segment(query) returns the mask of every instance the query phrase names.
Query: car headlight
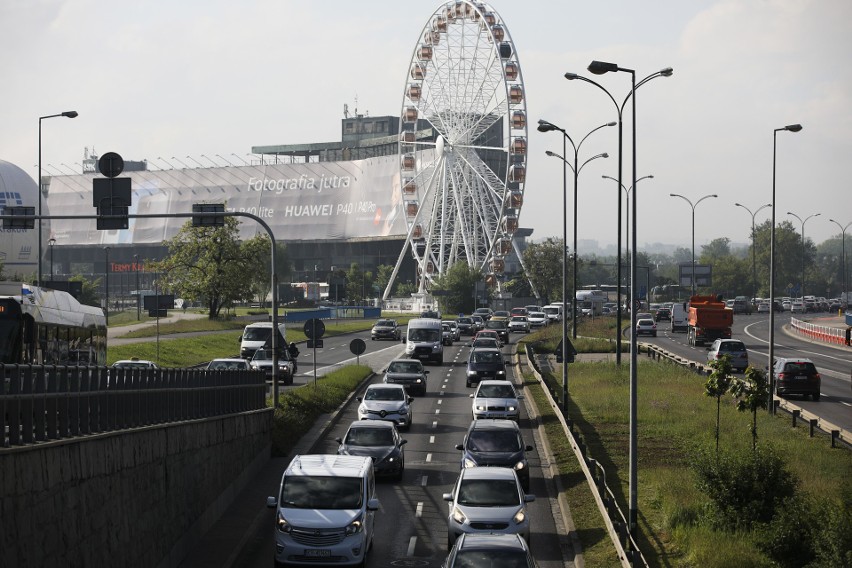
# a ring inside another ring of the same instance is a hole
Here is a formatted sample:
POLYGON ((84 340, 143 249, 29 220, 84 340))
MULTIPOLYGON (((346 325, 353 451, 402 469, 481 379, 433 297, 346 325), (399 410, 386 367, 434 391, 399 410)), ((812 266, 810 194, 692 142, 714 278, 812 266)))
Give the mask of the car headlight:
POLYGON ((422 379, 421 378, 417 378, 415 381, 416 384, 420 384, 422 381, 422 379))
POLYGON ((348 536, 360 533, 363 529, 363 524, 360 516, 354 520, 347 526, 344 533, 348 536))
POLYGON ((287 533, 291 532, 292 528, 281 512, 279 511, 277 515, 277 519, 276 526, 278 531, 283 533, 287 533))
POLYGON ((496 373, 497 376, 505 376, 505 370, 498 370, 496 373))
POLYGON ((522 470, 525 468, 526 464, 524 461, 519 461, 514 465, 514 469, 518 471, 522 470))
POLYGON ((359 407, 358 410, 358 414, 360 415, 364 415, 368 414, 367 410, 363 407, 359 407))
POLYGON ((397 410, 398 414, 403 415, 407 415, 408 413, 408 408, 403 407, 397 410))
POLYGON ((477 467, 477 464, 473 459, 469 458, 465 458, 463 461, 463 466, 464 468, 468 468, 477 467))
POLYGON ((479 411, 483 411, 487 410, 487 406, 485 405, 481 405, 477 404, 476 406, 475 404, 475 410, 479 411))
POLYGON ((477 375, 477 371, 469 369, 467 371, 467 376, 470 377, 476 377, 477 375))
POLYGON ((460 524, 464 524, 467 520, 464 514, 458 507, 454 507, 451 516, 454 521, 460 524))
POLYGON ((507 409, 509 412, 513 412, 517 411, 517 407, 515 406, 510 405, 507 409))
POLYGON ((512 519, 515 524, 522 524, 525 520, 526 519, 525 510, 521 507, 515 514, 512 519))

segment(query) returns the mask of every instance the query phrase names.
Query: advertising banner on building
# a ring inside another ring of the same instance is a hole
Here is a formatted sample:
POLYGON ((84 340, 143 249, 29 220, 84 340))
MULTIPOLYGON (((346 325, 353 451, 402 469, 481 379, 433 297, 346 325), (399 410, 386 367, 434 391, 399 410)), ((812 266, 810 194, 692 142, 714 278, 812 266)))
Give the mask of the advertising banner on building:
MULTIPOLYGON (((381 237, 405 237, 406 226, 400 203, 399 170, 398 157, 394 155, 355 161, 257 165, 125 172, 132 181, 132 203, 129 214, 154 214, 191 213, 193 203, 225 203, 226 211, 248 212, 268 223, 278 241, 329 240, 381 237)), ((51 220, 51 233, 59 245, 158 244, 173 237, 188 220, 184 218, 130 218, 128 230, 97 231, 95 220, 51 220)), ((91 200, 93 173, 74 176, 59 176, 52 178, 47 201, 55 215, 91 215, 95 213, 91 200)), ((252 219, 241 219, 241 238, 248 239, 266 231, 252 219)))

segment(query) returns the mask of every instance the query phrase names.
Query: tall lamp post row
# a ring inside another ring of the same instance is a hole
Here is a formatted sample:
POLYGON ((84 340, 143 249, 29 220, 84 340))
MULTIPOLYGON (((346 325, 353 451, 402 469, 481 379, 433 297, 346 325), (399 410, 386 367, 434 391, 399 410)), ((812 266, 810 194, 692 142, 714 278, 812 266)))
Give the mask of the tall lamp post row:
POLYGON ((680 194, 671 193, 670 196, 680 198, 686 201, 690 205, 692 212, 692 252, 691 275, 691 296, 695 296, 696 290, 695 265, 695 208, 704 200, 710 198, 717 198, 718 194, 711 194, 703 196, 694 203, 686 197, 680 194))
POLYGON ((802 229, 802 266, 800 290, 800 295, 804 303, 805 289, 805 276, 806 254, 805 227, 806 222, 812 218, 821 215, 821 213, 817 213, 810 215, 803 220, 799 215, 788 211, 787 214, 796 218, 801 223, 802 229))
MULTIPOLYGON (((619 184, 619 185, 624 192, 627 200, 627 208, 629 209, 630 200, 629 199, 630 194, 633 189, 633 186, 627 188, 617 179, 603 174, 602 178, 612 180, 619 184)), ((655 175, 647 175, 637 178, 637 183, 645 179, 653 179, 655 175)), ((625 231, 626 234, 629 234, 629 218, 626 218, 627 224, 625 231)), ((620 288, 620 269, 616 269, 619 275, 617 277, 619 281, 618 287, 620 288)), ((630 250, 630 243, 628 240, 627 249, 630 250)), ((617 327, 620 328, 620 322, 618 322, 617 327)), ((619 252, 618 259, 620 262, 620 254, 619 252)), ((620 336, 615 339, 620 341, 620 336)), ((619 303, 621 302, 621 298, 619 296, 619 303)), ((621 221, 619 217, 619 223, 621 221)))
POLYGON ((751 215, 752 221, 752 290, 752 298, 757 297, 756 257, 755 226, 755 217, 762 209, 773 206, 770 204, 764 204, 755 211, 753 212, 747 207, 739 203, 735 203, 735 205, 744 209, 751 215))
MULTIPOLYGON (((852 221, 845 226, 833 219, 829 219, 829 221, 837 225, 842 230, 842 250, 841 269, 842 273, 841 277, 843 289, 842 294, 848 294, 847 283, 847 270, 845 246, 845 239, 846 231, 852 223, 852 221)), ((841 300, 841 304, 845 301, 848 307, 848 296, 844 296, 844 299, 841 300)))
POLYGON ((38 256, 37 261, 38 265, 37 276, 37 286, 42 286, 42 253, 43 249, 42 220, 42 203, 43 199, 42 176, 42 120, 50 118, 59 117, 75 118, 79 115, 77 111, 64 111, 66 112, 42 116, 39 117, 38 130, 38 177, 37 181, 38 189, 38 256))
POLYGON ((802 130, 802 126, 797 123, 774 129, 773 134, 772 186, 771 205, 772 215, 770 229, 770 295, 769 302, 770 306, 769 337, 769 352, 768 356, 769 368, 769 390, 770 394, 768 408, 770 414, 775 414, 774 393, 774 367, 775 307, 775 239, 776 183, 777 155, 777 133, 781 131, 798 132, 802 130))

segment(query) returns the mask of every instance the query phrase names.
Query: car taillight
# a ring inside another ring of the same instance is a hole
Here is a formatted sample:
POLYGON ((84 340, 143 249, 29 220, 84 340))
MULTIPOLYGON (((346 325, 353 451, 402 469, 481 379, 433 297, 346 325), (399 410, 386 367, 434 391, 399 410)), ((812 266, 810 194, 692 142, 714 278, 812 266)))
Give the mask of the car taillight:
POLYGON ((784 379, 784 380, 788 379, 791 375, 790 373, 782 372, 783 373, 779 373, 779 379, 784 379))
POLYGON ((819 373, 817 373, 813 375, 811 379, 812 380, 816 381, 821 379, 821 377, 819 373))

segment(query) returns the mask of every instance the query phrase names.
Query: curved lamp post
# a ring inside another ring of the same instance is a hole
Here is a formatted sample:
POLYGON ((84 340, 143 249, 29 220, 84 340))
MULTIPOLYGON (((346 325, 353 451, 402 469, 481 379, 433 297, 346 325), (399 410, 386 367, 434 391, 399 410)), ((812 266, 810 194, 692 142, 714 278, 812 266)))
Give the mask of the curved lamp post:
MULTIPOLYGON (((604 127, 615 126, 616 122, 611 122, 598 126, 587 133, 576 145, 572 138, 561 128, 547 121, 539 120, 538 130, 542 132, 559 131, 563 133, 563 153, 561 157, 566 165, 570 167, 574 175, 573 232, 573 251, 572 300, 572 338, 577 339, 577 317, 576 302, 577 280, 577 234, 578 200, 578 178, 580 170, 590 161, 597 158, 608 158, 608 153, 599 154, 585 161, 582 165, 578 165, 579 151, 583 143, 591 134, 604 127), (570 142, 574 151, 574 159, 573 166, 568 162, 564 143, 566 139, 570 142)), ((547 156, 559 156, 548 151, 547 156)), ((563 305, 564 307, 565 296, 563 292, 563 305)))
POLYGON ((799 132, 803 127, 799 124, 794 124, 779 128, 773 130, 773 152, 772 191, 771 208, 772 212, 770 236, 770 304, 769 339, 769 352, 768 356, 769 370, 769 397, 768 410, 770 414, 775 414, 774 393, 774 343, 775 329, 774 325, 775 315, 775 226, 776 167, 777 141, 777 132, 782 131, 799 132))
POLYGON ((845 294, 841 300, 841 306, 845 300, 848 307, 848 301, 847 279, 846 257, 845 248, 845 237, 846 231, 852 223, 851 222, 844 226, 834 219, 829 219, 829 221, 837 225, 842 230, 842 256, 841 263, 842 279, 841 277, 843 287, 842 294, 845 294))
POLYGON ((56 242, 56 238, 50 238, 47 243, 49 247, 50 255, 50 265, 51 269, 50 274, 51 274, 50 279, 51 283, 54 279, 54 259, 53 254, 54 250, 54 246, 56 242))
MULTIPOLYGON (((623 112, 626 104, 638 87, 657 77, 670 77, 673 73, 672 68, 665 68, 649 75, 636 83, 634 70, 621 69, 615 64, 593 61, 587 68, 592 74, 601 74, 612 71, 623 71, 631 73, 632 81, 632 88, 620 105, 607 89, 592 79, 570 72, 565 73, 564 77, 569 80, 578 80, 590 83, 605 93, 615 106, 618 119, 618 183, 622 185, 623 112)), ((621 249, 621 223, 622 213, 620 192, 618 192, 618 202, 617 213, 618 219, 617 242, 617 290, 618 300, 617 304, 616 355, 616 363, 620 367, 622 352, 621 336, 622 328, 622 281, 621 268, 622 264, 621 249)), ((633 182, 630 187, 636 186, 636 174, 635 161, 636 155, 635 144, 636 140, 635 123, 635 98, 634 96, 633 117, 633 182)), ((634 321, 631 328, 635 328, 634 321)))
POLYGON ((796 214, 788 211, 787 214, 796 218, 801 223, 802 229, 802 270, 800 295, 801 295, 803 306, 804 308, 805 284, 805 276, 806 254, 805 227, 806 222, 813 217, 820 216, 822 213, 815 213, 805 218, 804 220, 796 214))
POLYGON ((43 246, 42 241, 42 203, 43 199, 42 176, 42 120, 50 118, 59 117, 75 118, 79 115, 77 111, 66 111, 61 113, 42 116, 39 117, 38 136, 38 178, 37 182, 38 186, 38 255, 37 286, 41 286, 42 280, 42 250, 43 246))
MULTIPOLYGON (((633 189, 633 185, 628 188, 624 186, 624 184, 620 183, 618 179, 606 175, 602 175, 602 178, 612 180, 619 184, 621 188, 625 193, 627 201, 626 209, 629 209, 630 203, 629 198, 630 194, 633 189)), ((648 175, 640 177, 636 180, 637 183, 645 179, 652 179, 655 177, 652 175, 648 175)), ((625 229, 625 233, 629 235, 629 218, 627 218, 627 224, 625 229)), ((628 251, 630 247, 629 241, 627 244, 628 251)), ((619 329, 621 324, 618 324, 619 329)), ((619 303, 621 300, 619 296, 619 303)), ((620 224, 620 217, 619 222, 620 224)))
MULTIPOLYGON (((598 61, 594 61, 587 67, 590 72, 597 75, 619 71, 631 73, 631 91, 620 106, 608 91, 596 82, 572 73, 566 73, 565 77, 570 80, 579 79, 595 85, 605 92, 615 105, 618 112, 619 136, 619 183, 622 176, 621 162, 622 146, 622 121, 623 109, 628 99, 632 97, 632 186, 636 187, 636 88, 654 78, 661 76, 671 76, 673 69, 667 68, 647 76, 637 84, 634 70, 620 67, 616 64, 598 61)), ((637 500, 637 467, 638 463, 637 442, 637 392, 638 384, 637 375, 638 341, 635 333, 630 334, 630 410, 629 428, 630 432, 629 457, 629 498, 628 529, 631 535, 635 532, 638 517, 637 500)), ((630 298, 631 306, 635 306, 635 300, 637 284, 637 259, 636 244, 637 224, 637 196, 635 191, 630 214, 633 218, 632 239, 634 246, 631 252, 631 275, 630 298)), ((621 334, 620 323, 621 313, 619 301, 618 317, 619 323, 617 343, 617 361, 620 365, 621 334)), ((637 309, 630 309, 631 319, 631 330, 635 330, 637 309)), ((619 190, 619 238, 618 269, 620 273, 620 209, 621 199, 619 190)))
POLYGON ((756 292, 757 285, 756 266, 756 253, 755 230, 755 217, 761 210, 768 207, 772 207, 772 204, 765 204, 759 207, 756 211, 752 212, 747 206, 736 202, 735 205, 744 209, 751 215, 752 219, 752 266, 753 270, 752 293, 752 302, 757 295, 756 292))
POLYGON ((692 210, 692 255, 691 296, 694 296, 696 291, 695 266, 695 210, 699 203, 704 200, 710 198, 717 198, 718 194, 711 194, 703 196, 694 203, 686 197, 680 194, 671 193, 670 196, 674 197, 678 197, 685 200, 690 206, 692 210))

